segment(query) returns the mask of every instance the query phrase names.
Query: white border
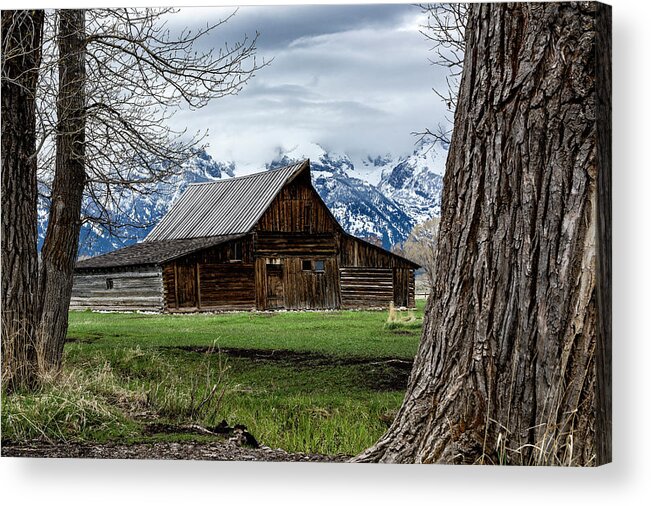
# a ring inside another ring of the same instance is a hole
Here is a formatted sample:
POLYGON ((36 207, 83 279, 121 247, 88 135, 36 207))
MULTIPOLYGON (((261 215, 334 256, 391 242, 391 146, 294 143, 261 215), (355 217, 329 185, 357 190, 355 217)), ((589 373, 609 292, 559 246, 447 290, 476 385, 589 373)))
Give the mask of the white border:
MULTIPOLYGON (((613 249, 614 379, 614 463, 598 469, 514 468, 316 464, 297 464, 155 461, 102 461, 61 459, 0 459, 0 497, 8 504, 159 504, 330 504, 334 503, 379 504, 391 503, 536 505, 573 504, 642 504, 651 499, 649 463, 651 459, 649 402, 650 320, 650 245, 648 241, 651 193, 649 151, 651 144, 649 97, 651 93, 651 79, 648 70, 650 2, 611 0, 614 7, 614 97, 613 249)), ((136 5, 216 5, 204 0, 166 2, 143 0, 136 5)), ((93 1, 82 2, 61 1, 53 4, 59 7, 67 7, 117 4, 93 1)), ((28 7, 49 7, 53 2, 31 0, 28 7)), ((26 7, 14 1, 5 7, 26 7)))

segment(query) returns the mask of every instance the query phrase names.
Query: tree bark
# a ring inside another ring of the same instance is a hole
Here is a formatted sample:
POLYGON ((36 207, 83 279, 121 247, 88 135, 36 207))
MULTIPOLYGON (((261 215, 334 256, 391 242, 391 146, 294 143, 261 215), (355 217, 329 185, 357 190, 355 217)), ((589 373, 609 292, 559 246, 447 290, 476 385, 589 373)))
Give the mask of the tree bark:
POLYGON ((20 388, 31 388, 36 384, 37 376, 36 332, 36 298, 38 274, 37 235, 36 124, 35 105, 37 81, 40 62, 44 15, 42 10, 28 11, 3 11, 1 19, 2 35, 2 131, 1 135, 2 155, 2 195, 1 199, 2 221, 2 373, 3 385, 10 391, 20 388))
POLYGON ((594 3, 471 4, 468 18, 464 67, 445 179, 434 288, 427 305, 423 334, 403 405, 390 429, 376 445, 354 459, 359 462, 477 463, 593 465, 610 461, 609 424, 609 350, 610 124, 597 124, 610 107, 609 79, 610 7, 594 3))
POLYGON ((58 10, 59 30, 58 37, 59 59, 59 87, 57 103, 57 128, 55 169, 48 226, 42 250, 42 263, 40 275, 39 311, 40 315, 39 332, 40 350, 45 367, 57 371, 61 365, 68 320, 68 314, 81 222, 81 211, 83 192, 86 179, 85 168, 85 86, 86 82, 85 61, 86 50, 85 29, 85 10, 58 10))

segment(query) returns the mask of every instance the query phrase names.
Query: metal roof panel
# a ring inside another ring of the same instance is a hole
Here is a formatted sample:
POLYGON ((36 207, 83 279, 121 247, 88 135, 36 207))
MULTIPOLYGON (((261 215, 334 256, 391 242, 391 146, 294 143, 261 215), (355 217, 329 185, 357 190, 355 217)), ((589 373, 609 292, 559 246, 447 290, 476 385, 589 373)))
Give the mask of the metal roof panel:
POLYGON ((144 240, 144 242, 153 241, 196 238, 248 233, 254 226, 286 183, 307 166, 310 167, 307 160, 277 169, 215 182, 191 184, 144 240))
POLYGON ((78 270, 123 267, 142 265, 160 264, 202 249, 243 237, 243 234, 196 238, 140 242, 105 254, 78 261, 75 268, 78 270))

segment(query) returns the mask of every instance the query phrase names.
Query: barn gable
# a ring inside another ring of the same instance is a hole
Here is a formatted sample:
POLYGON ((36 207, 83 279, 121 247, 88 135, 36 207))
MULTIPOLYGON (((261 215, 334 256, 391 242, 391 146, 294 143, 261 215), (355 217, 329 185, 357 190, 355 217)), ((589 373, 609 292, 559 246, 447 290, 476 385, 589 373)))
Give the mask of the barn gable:
POLYGON ((131 299, 141 307, 144 299, 136 299, 143 294, 136 281, 120 282, 122 289, 118 294, 108 279, 103 291, 102 277, 121 271, 123 276, 145 269, 159 280, 153 286, 157 293, 154 305, 165 311, 185 311, 239 309, 315 309, 388 305, 392 301, 400 306, 414 306, 414 269, 419 267, 406 259, 345 233, 311 184, 309 159, 276 170, 210 183, 191 184, 142 243, 78 262, 73 307, 90 307, 104 296, 110 298, 119 306, 128 306, 131 299), (84 290, 85 282, 92 290, 84 290))

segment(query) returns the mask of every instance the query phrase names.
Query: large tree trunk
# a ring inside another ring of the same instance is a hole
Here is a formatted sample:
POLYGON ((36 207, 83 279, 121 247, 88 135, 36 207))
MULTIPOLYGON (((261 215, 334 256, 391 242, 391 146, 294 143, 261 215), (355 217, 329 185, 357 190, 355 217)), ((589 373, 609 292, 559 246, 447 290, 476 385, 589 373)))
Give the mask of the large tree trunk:
POLYGON ((2 157, 2 195, 1 199, 2 221, 2 377, 4 386, 11 390, 22 387, 29 388, 35 386, 37 375, 36 335, 36 297, 38 274, 37 239, 36 120, 35 109, 36 87, 40 62, 44 14, 42 10, 29 11, 3 11, 1 20, 2 36, 2 131, 1 135, 2 157))
POLYGON ((597 126, 598 115, 609 111, 610 7, 593 3, 473 4, 469 10, 464 67, 446 173, 434 288, 427 306, 422 339, 403 405, 388 432, 376 445, 357 457, 356 461, 594 465, 610 461, 609 424, 609 363, 609 221, 610 124, 597 126))
POLYGON ((40 314, 39 335, 42 357, 46 367, 55 370, 60 369, 68 321, 68 314, 81 222, 80 216, 85 179, 85 84, 86 80, 85 63, 86 46, 85 35, 85 12, 81 10, 58 10, 59 30, 58 37, 59 59, 59 89, 57 103, 58 128, 56 143, 56 162, 47 232, 42 250, 42 264, 40 274, 40 314))

